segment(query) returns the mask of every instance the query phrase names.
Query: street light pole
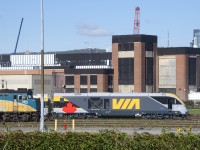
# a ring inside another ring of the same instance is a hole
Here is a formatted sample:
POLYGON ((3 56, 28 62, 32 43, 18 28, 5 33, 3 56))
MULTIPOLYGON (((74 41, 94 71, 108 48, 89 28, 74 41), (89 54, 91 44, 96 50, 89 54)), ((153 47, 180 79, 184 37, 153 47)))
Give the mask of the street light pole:
POLYGON ((43 132, 44 132, 44 17, 43 4, 43 0, 41 0, 41 100, 40 98, 41 104, 40 120, 40 131, 43 132))

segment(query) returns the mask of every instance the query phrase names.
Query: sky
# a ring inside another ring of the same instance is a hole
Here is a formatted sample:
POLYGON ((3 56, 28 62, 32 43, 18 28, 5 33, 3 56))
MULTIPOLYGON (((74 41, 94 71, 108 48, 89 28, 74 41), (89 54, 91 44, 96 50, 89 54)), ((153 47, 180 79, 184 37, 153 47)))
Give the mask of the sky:
MULTIPOLYGON (((200 29, 200 0, 44 0, 44 51, 63 51, 88 48, 95 48, 106 49, 107 51, 111 51, 112 39, 112 35, 122 35, 133 34, 135 8, 140 6, 140 34, 154 35, 158 36, 158 47, 167 47, 169 38, 169 47, 189 47, 191 41, 193 36, 193 29, 200 29)), ((24 52, 28 51, 33 52, 37 52, 41 51, 41 0, 0 0, 0 53, 10 53, 14 52, 16 43, 22 17, 24 18, 17 48, 17 52, 24 52)))

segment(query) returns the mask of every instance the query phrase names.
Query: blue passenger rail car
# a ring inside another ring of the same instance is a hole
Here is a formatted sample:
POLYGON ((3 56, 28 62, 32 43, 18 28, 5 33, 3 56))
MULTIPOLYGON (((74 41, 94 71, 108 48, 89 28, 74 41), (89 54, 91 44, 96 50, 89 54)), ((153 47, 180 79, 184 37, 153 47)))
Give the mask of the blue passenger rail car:
POLYGON ((94 116, 103 117, 130 117, 141 116, 145 118, 170 118, 174 116, 181 117, 186 117, 188 113, 188 110, 183 102, 180 98, 173 94, 167 93, 56 93, 54 94, 53 105, 54 103, 53 112, 54 116, 79 117, 96 117, 94 116))
POLYGON ((40 100, 36 98, 33 98, 33 90, 31 89, 22 89, 22 88, 17 90, 9 89, 4 89, 0 90, 0 119, 3 121, 37 121, 39 118, 40 112, 39 114, 40 108, 40 100))

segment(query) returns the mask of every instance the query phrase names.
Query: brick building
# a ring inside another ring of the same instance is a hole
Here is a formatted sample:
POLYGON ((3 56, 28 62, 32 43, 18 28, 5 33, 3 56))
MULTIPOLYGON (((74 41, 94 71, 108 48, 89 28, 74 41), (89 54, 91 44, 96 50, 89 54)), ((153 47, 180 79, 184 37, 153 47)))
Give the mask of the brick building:
POLYGON ((180 47, 174 47, 170 48, 158 48, 158 53, 157 51, 158 57, 158 62, 159 68, 158 67, 159 73, 158 80, 159 78, 158 91, 161 92, 171 92, 176 94, 184 100, 187 100, 189 92, 194 91, 200 91, 200 48, 180 47))
MULTIPOLYGON (((149 35, 114 35, 112 38, 112 52, 107 52, 104 50, 87 49, 83 50, 66 52, 51 52, 45 53, 45 63, 44 63, 46 83, 45 93, 51 94, 53 92, 79 92, 83 93, 92 92, 168 92, 175 93, 184 100, 187 100, 189 91, 200 91, 200 48, 181 47, 163 48, 157 48, 157 36, 149 35)), ((10 88, 14 89, 19 88, 35 88, 36 94, 40 92, 40 53, 32 53, 28 54, 2 54, 0 58, 0 84, 7 84, 1 88, 10 88)))
POLYGON ((112 62, 114 70, 114 83, 113 81, 114 92, 152 92, 156 90, 156 68, 153 66, 156 66, 157 43, 157 36, 147 35, 117 35, 112 37, 112 62))

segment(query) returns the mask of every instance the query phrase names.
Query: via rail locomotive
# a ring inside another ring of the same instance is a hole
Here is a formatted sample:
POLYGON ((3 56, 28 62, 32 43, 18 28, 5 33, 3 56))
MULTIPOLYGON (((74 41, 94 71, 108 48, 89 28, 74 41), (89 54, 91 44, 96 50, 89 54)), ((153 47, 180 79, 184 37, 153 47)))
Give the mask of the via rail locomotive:
POLYGON ((0 120, 5 121, 38 121, 38 120, 40 116, 40 99, 34 98, 33 97, 33 90, 31 89, 27 89, 19 88, 18 90, 8 89, 1 89, 0 92, 0 120))
POLYGON ((55 93, 53 100, 53 106, 52 113, 54 117, 80 118, 99 117, 130 117, 141 116, 145 118, 159 118, 157 119, 166 118, 171 118, 175 116, 180 117, 187 117, 188 110, 183 102, 180 98, 173 94, 167 93, 55 93))

